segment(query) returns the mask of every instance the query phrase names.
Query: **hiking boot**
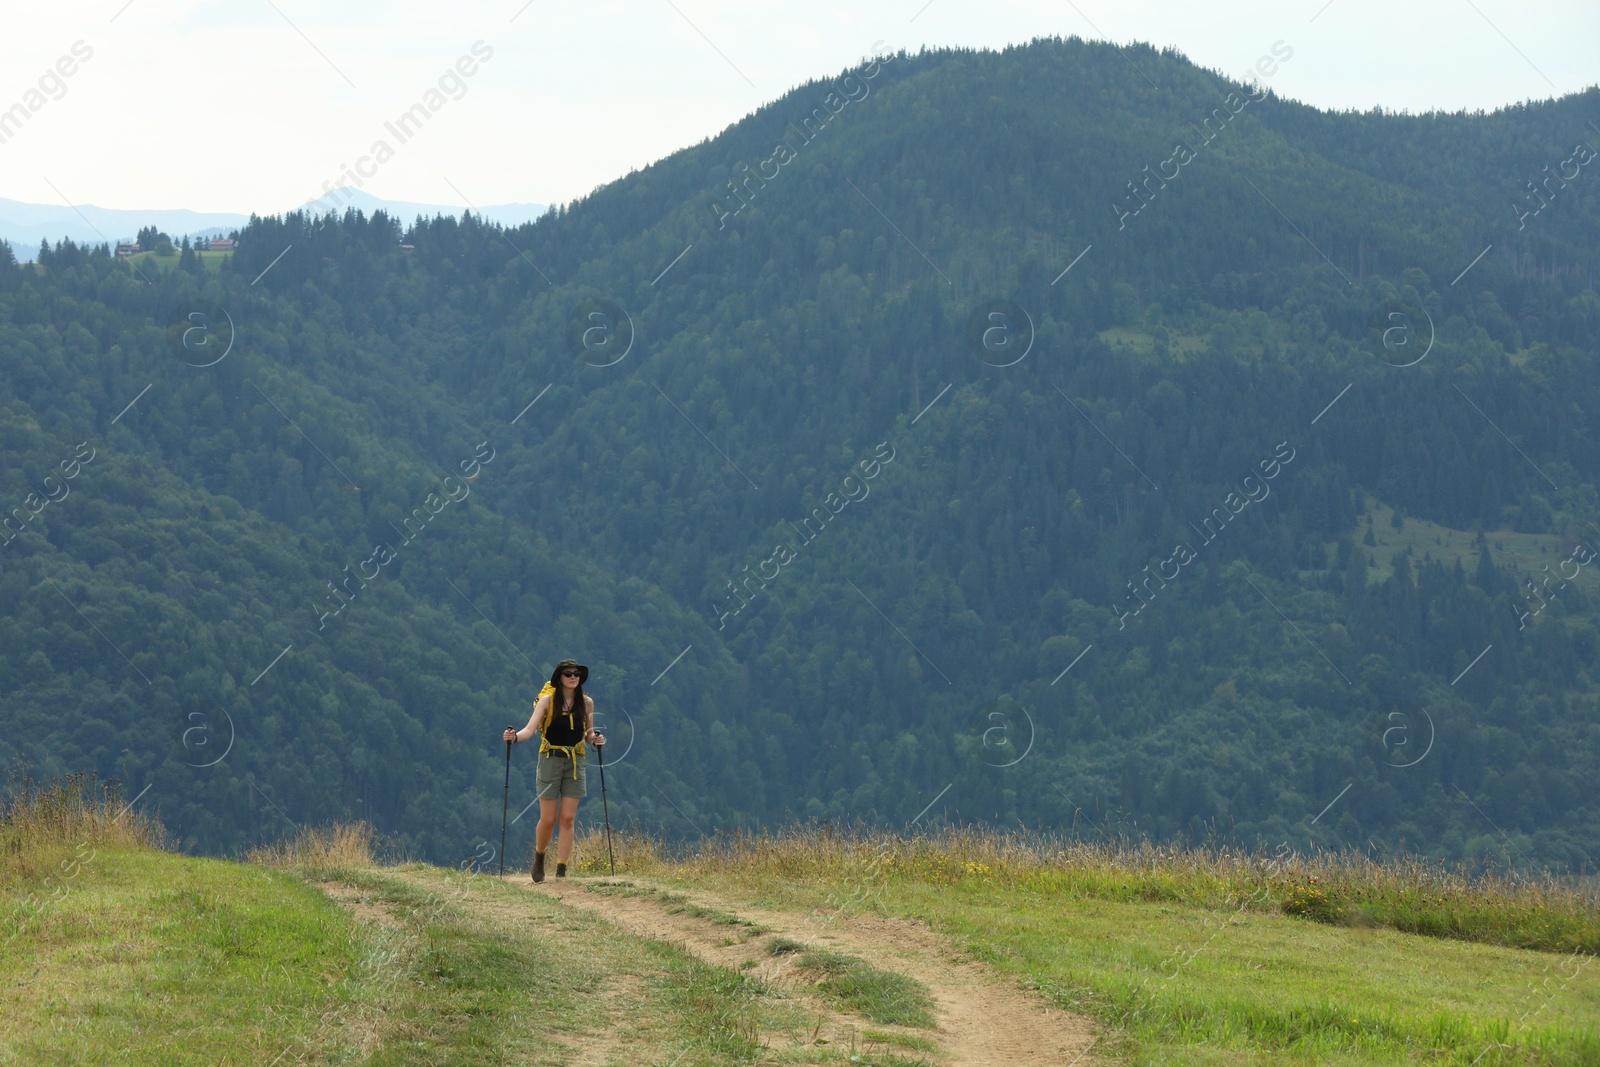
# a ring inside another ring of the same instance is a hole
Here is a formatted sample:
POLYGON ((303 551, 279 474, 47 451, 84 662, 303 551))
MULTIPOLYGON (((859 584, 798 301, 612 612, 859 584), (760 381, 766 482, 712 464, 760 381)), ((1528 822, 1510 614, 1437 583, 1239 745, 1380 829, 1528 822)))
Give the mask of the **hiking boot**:
POLYGON ((545 879, 545 853, 536 853, 533 864, 532 873, 532 880, 536 883, 542 883, 545 879))
POLYGON ((565 878, 567 873, 567 864, 565 863, 558 862, 556 869, 556 878, 565 878))

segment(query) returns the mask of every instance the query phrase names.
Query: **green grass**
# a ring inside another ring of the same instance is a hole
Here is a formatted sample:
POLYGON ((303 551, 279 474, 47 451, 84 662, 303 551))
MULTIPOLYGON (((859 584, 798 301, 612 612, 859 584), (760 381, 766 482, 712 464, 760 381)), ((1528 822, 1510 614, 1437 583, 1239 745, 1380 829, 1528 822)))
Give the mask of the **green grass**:
POLYGON ((807 834, 729 842, 680 863, 656 862, 651 877, 776 908, 874 911, 926 921, 958 945, 1067 1010, 1096 1016, 1109 1030, 1098 1049, 1131 1065, 1276 1064, 1600 1065, 1600 968, 1593 956, 1600 915, 1594 901, 1551 885, 1471 880, 1416 865, 1381 868, 1358 858, 1297 859, 1274 869, 1235 854, 1062 846, 970 832, 910 842, 884 835, 853 839, 807 834), (1312 907, 1309 915, 1284 914, 1284 903, 1312 884, 1331 888, 1335 904, 1312 907), (1356 905, 1392 924, 1418 927, 1412 934, 1347 914, 1356 905), (1538 952, 1512 946, 1526 941, 1562 948, 1538 952))
MULTIPOLYGON (((121 815, 116 793, 76 780, 27 794, 0 819, 0 1064, 398 1064, 569 1063, 582 1052, 598 1064, 872 1063, 905 1067, 937 1052, 914 1037, 867 1030, 862 1049, 815 1042, 817 1020, 759 980, 621 931, 550 896, 492 878, 419 865, 371 867, 366 835, 336 828, 241 864, 179 856, 154 848, 158 828, 121 815)), ((673 885, 785 909, 866 910, 925 920, 963 950, 1068 1010, 1096 1017, 1105 1028, 1095 1055, 1129 1065, 1600 1065, 1600 906, 1560 883, 1478 879, 1417 864, 1375 865, 1358 856, 1292 857, 1279 864, 1239 853, 1105 846, 961 831, 917 840, 798 832, 781 838, 724 840, 681 862, 652 859, 649 843, 627 843, 628 867, 673 885)), ((765 951, 792 957, 825 998, 880 1025, 932 1026, 928 992, 916 982, 789 938, 771 937, 765 951)), ((685 894, 599 881, 592 888, 688 904, 685 894)))
MULTIPOLYGON (((160 256, 153 251, 139 252, 122 260, 142 268, 154 268, 164 272, 177 269, 180 262, 181 252, 175 247, 172 255, 160 256)), ((196 253, 202 267, 209 271, 220 269, 221 262, 235 253, 226 251, 201 251, 196 253)))
POLYGON ((932 1013, 933 1002, 925 985, 906 976, 878 969, 855 957, 827 950, 814 949, 787 938, 774 938, 767 945, 771 955, 798 954, 797 967, 822 976, 817 988, 819 993, 843 1009, 856 1012, 877 1023, 927 1028, 936 1027, 936 1021, 932 1013))
MULTIPOLYGON (((1156 337, 1149 329, 1119 326, 1101 330, 1097 337, 1114 351, 1125 350, 1144 355, 1150 355, 1156 348, 1156 337)), ((1169 354, 1180 361, 1192 355, 1206 351, 1211 345, 1207 337, 1169 331, 1167 342, 1169 354)), ((1259 342, 1254 346, 1259 350, 1259 342)))
POLYGON ((1269 876, 1243 871, 1228 877, 1191 872, 1093 870, 1079 867, 1061 871, 1041 870, 1015 873, 1009 880, 1018 890, 1064 898, 1091 898, 1136 902, 1167 902, 1286 915, 1313 922, 1360 928, 1384 927, 1405 933, 1554 952, 1600 952, 1600 909, 1575 898, 1542 893, 1533 885, 1518 893, 1501 886, 1480 884, 1421 868, 1411 873, 1401 865, 1369 871, 1328 863, 1316 875, 1307 868, 1294 868, 1269 876))
MULTIPOLYGON (((1373 560, 1368 581, 1380 582, 1392 575, 1394 555, 1409 549, 1414 566, 1428 556, 1451 567, 1458 561, 1470 576, 1475 572, 1478 560, 1477 532, 1450 528, 1412 517, 1405 517, 1399 531, 1393 527, 1394 508, 1368 497, 1375 547, 1362 544, 1367 530, 1366 516, 1361 516, 1352 537, 1373 560)), ((1570 548, 1560 535, 1521 533, 1499 530, 1485 533, 1496 566, 1512 571, 1520 580, 1543 575, 1547 565, 1554 574, 1559 564, 1570 556, 1570 548)), ((1593 541, 1584 535, 1583 543, 1592 545, 1593 541)))
POLYGON ((918 1036, 866 1029, 861 1034, 863 1041, 870 1043, 888 1044, 916 1051, 933 1054, 940 1053, 940 1046, 935 1042, 918 1036))
MULTIPOLYGON (((9 942, 0 960, 0 1064, 67 1064, 99 1062, 114 1048, 119 1064, 202 1064, 268 1059, 314 1030, 324 1013, 345 1014, 362 1006, 368 972, 383 959, 384 946, 360 934, 349 917, 315 890, 284 874, 215 861, 191 859, 155 852, 94 849, 62 897, 41 907, 19 906, 31 883, 13 884, 1 896, 0 942, 9 942)), ((335 1032, 323 1042, 332 1052, 344 1048, 335 1032)))
POLYGON ((935 893, 905 885, 890 891, 897 911, 928 917, 970 946, 974 954, 1040 990, 1062 1007, 1091 1013, 1127 1032, 1138 1063, 1206 1063, 1202 1050, 1284 1054, 1285 1063, 1406 1063, 1447 1050, 1437 1063, 1468 1063, 1496 1041, 1508 1041, 1543 1063, 1600 1063, 1600 1001, 1593 972, 1582 982, 1581 959, 1427 938, 1390 931, 1320 926, 1288 917, 1080 898, 1054 907, 1025 891, 972 886, 935 893))
POLYGON ((205 1064, 346 1063, 370 1067, 571 1062, 575 1049, 623 1026, 644 1061, 745 1065, 758 1059, 768 1034, 800 1032, 807 1020, 757 980, 700 962, 676 947, 639 939, 593 922, 555 901, 488 878, 415 865, 397 869, 315 869, 314 877, 359 890, 362 904, 389 916, 389 927, 363 923, 296 872, 140 850, 100 849, 75 873, 66 897, 29 906, 29 883, 12 881, 0 897, 0 1064, 205 1064), (621 976, 631 976, 644 991, 631 1003, 596 1001, 596 992, 621 976))
MULTIPOLYGON (((348 872, 345 877, 352 884, 372 890, 407 914, 437 915, 443 903, 446 928, 453 924, 468 934, 466 943, 441 943, 431 959, 443 983, 418 1006, 427 1014, 483 1020, 482 1032, 455 1043, 469 1050, 497 1048, 507 1054, 528 1055, 531 1049, 505 1044, 504 1033, 548 1032, 568 1036, 567 1049, 592 1041, 598 1032, 621 1025, 640 1027, 650 1035, 660 1062, 741 1064, 755 1061, 768 1034, 799 1032, 805 1016, 755 978, 701 962, 678 947, 631 936, 594 921, 550 898, 485 878, 477 879, 417 864, 394 871, 348 872), (595 991, 621 975, 643 980, 647 996, 607 1008, 593 999, 595 991), (484 908, 514 905, 522 917, 508 916, 497 923, 483 918, 484 908), (451 902, 465 880, 479 899, 473 907, 451 902)), ((573 1054, 568 1050, 553 1062, 568 1062, 573 1054)))
POLYGON ((252 851, 252 863, 201 859, 162 852, 160 826, 126 814, 115 789, 75 775, 41 788, 29 783, 0 816, 0 1065, 359 1064, 374 1067, 500 1063, 565 1064, 582 1054, 597 1064, 665 1062, 730 1065, 754 1063, 777 1035, 790 1035, 789 1063, 837 1058, 831 1049, 807 1055, 805 1014, 756 979, 699 961, 680 948, 632 936, 542 894, 491 877, 418 865, 374 867, 369 827, 316 829, 283 846, 252 851))
POLYGON ((758 923, 722 910, 687 902, 668 908, 670 914, 683 914, 708 921, 718 925, 735 926, 752 935, 764 934, 767 930, 758 923))
POLYGON ((468 910, 468 899, 491 901, 504 896, 508 888, 485 878, 458 874, 453 885, 443 877, 432 887, 421 887, 383 872, 348 872, 340 881, 369 891, 375 903, 391 910, 409 935, 402 969, 382 986, 383 1007, 393 1025, 392 1036, 367 1062, 373 1066, 417 1063, 470 1065, 491 1057, 522 1056, 538 1062, 559 1062, 561 1048, 550 1039, 557 1035, 583 1032, 569 1026, 580 1014, 585 995, 595 992, 604 974, 587 955, 563 953, 559 939, 512 938, 468 910), (542 1033, 526 1026, 526 999, 535 989, 539 1010, 555 1024, 542 1033))
MULTIPOLYGON (((771 993, 759 979, 702 963, 681 952, 673 969, 674 980, 663 985, 670 1007, 693 1039, 691 1047, 695 1052, 715 1056, 734 1063, 754 1062, 761 1052, 762 1006, 771 993)), ((797 1024, 799 1019, 789 1019, 791 1025, 797 1024)))
POLYGON ((738 927, 746 935, 759 936, 767 932, 765 928, 753 921, 717 908, 696 904, 681 894, 675 894, 652 887, 623 882, 606 880, 591 883, 588 887, 591 891, 618 895, 651 897, 672 906, 667 909, 669 914, 681 914, 700 919, 719 925, 738 927))

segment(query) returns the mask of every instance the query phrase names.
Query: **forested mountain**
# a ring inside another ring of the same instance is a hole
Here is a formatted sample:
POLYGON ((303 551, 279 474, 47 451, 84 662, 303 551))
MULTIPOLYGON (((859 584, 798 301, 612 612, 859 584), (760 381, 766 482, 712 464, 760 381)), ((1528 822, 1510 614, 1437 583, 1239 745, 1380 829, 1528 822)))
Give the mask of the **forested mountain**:
MULTIPOLYGON (((564 655, 585 661, 606 729, 611 813, 678 836, 810 818, 913 826, 962 819, 1100 833, 1421 851, 1444 858, 1580 869, 1600 858, 1597 644, 1597 211, 1593 118, 1600 91, 1476 116, 1324 113, 1149 49, 1049 40, 1000 52, 898 53, 798 89, 715 137, 513 230, 468 217, 402 225, 382 213, 253 219, 223 267, 158 270, 67 243, 0 270, 0 487, 10 519, 0 553, 0 756, 43 773, 92 768, 123 780, 196 850, 225 850, 311 822, 356 814, 441 862, 468 856, 497 830, 505 723, 524 723, 541 678, 564 655)), ((512 811, 533 799, 530 749, 512 761, 512 811)))

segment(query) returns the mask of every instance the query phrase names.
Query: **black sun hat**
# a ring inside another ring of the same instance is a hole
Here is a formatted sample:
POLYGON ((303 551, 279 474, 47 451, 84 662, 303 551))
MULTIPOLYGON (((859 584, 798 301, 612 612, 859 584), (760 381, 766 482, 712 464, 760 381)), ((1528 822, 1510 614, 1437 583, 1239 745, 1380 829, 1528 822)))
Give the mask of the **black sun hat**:
POLYGON ((558 663, 552 672, 549 680, 551 685, 560 688, 560 674, 564 669, 573 668, 579 672, 579 685, 586 684, 589 673, 588 667, 570 659, 564 659, 558 663))

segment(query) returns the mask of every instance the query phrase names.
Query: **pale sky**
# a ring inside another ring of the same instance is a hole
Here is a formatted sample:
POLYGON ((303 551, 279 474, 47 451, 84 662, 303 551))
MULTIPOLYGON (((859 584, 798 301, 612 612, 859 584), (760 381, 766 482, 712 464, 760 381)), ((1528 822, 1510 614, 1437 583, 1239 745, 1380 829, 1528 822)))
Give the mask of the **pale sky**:
POLYGON ((994 48, 1048 34, 1174 46, 1196 62, 1239 78, 1280 40, 1294 52, 1268 82, 1279 94, 1325 108, 1478 110, 1578 91, 1600 81, 1600 3, 1595 0, 1298 0, 1183 3, 1166 0, 809 0, 781 3, 723 0, 460 0, 454 3, 365 0, 95 0, 89 3, 20 4, 4 9, 0 51, 0 114, 21 103, 31 115, 0 144, 0 197, 42 203, 92 203, 102 207, 275 213, 305 202, 383 137, 395 151, 366 181, 366 191, 387 199, 446 204, 566 201, 717 132, 803 80, 836 74, 873 51, 952 45, 994 48), (404 145, 383 126, 422 99, 478 41, 493 54, 466 77, 445 78, 450 100, 404 145), (48 71, 77 44, 93 54, 64 79, 48 71))

